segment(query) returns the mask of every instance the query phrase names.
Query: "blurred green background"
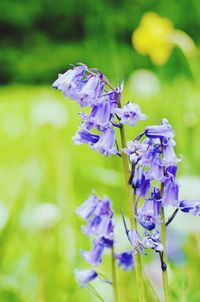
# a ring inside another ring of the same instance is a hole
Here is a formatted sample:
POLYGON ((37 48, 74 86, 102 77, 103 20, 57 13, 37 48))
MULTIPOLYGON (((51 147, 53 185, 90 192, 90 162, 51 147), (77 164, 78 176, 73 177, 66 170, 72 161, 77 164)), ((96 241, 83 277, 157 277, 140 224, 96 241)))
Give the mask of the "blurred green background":
MULTIPOLYGON (((85 289, 80 289, 74 279, 73 270, 77 267, 81 269, 89 267, 79 255, 80 248, 90 249, 91 245, 80 230, 81 220, 75 215, 75 208, 88 197, 93 188, 100 195, 106 194, 112 199, 116 213, 120 215, 119 207, 122 203, 126 204, 122 166, 119 158, 106 158, 84 146, 75 146, 71 139, 76 131, 80 120, 77 113, 81 110, 70 100, 63 97, 59 91, 54 91, 51 86, 57 75, 69 68, 69 64, 83 62, 92 67, 97 67, 116 84, 120 81, 125 81, 123 102, 134 99, 140 106, 149 119, 133 129, 127 129, 129 138, 135 137, 147 124, 159 123, 161 118, 166 116, 176 131, 176 152, 183 155, 183 160, 180 164, 179 174, 182 198, 195 199, 200 198, 200 125, 199 50, 195 58, 190 59, 183 54, 179 48, 175 48, 166 64, 159 66, 154 65, 149 58, 136 52, 131 44, 131 37, 145 12, 153 11, 173 22, 175 28, 185 31, 194 41, 198 49, 200 38, 200 2, 196 0, 187 1, 123 0, 56 0, 29 0, 25 2, 21 0, 1 0, 0 5, 0 124, 1 144, 0 195, 0 302, 55 302, 98 301, 85 289)), ((170 263, 171 301, 200 301, 199 283, 200 273, 200 225, 198 219, 185 217, 180 215, 171 227, 174 237, 182 239, 170 263)), ((125 273, 119 269, 118 278, 121 301, 137 301, 134 272, 125 273)), ((105 295, 105 301, 111 301, 109 284, 98 283, 95 287, 105 295)), ((159 264, 152 262, 152 253, 147 257, 143 257, 148 273, 159 268, 159 264)), ((109 255, 105 255, 105 263, 100 270, 108 274, 109 255)), ((159 291, 160 282, 151 278, 159 291)), ((121 218, 117 216, 115 221, 121 226, 121 218)), ((125 231, 122 226, 119 235, 125 231)), ((174 246, 176 240, 168 244, 174 246)))

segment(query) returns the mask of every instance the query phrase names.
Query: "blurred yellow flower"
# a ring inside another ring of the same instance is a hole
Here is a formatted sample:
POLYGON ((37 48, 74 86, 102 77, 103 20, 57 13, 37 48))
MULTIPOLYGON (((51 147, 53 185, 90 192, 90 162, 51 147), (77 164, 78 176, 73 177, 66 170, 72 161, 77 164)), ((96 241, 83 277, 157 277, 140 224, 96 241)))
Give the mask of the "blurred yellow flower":
POLYGON ((144 55, 149 55, 154 64, 160 65, 165 64, 168 59, 171 53, 173 46, 170 40, 171 35, 173 31, 173 25, 171 21, 167 19, 161 17, 157 14, 153 12, 149 12, 144 14, 142 18, 139 26, 133 34, 132 39, 133 44, 136 50, 140 53, 144 55))
POLYGON ((156 13, 152 12, 148 12, 143 15, 139 26, 133 33, 132 38, 132 42, 135 49, 141 54, 145 55, 149 55, 153 63, 157 65, 161 65, 166 63, 172 51, 173 47, 179 46, 183 52, 187 55, 195 49, 195 45, 193 41, 186 33, 179 30, 174 29, 173 24, 169 19, 163 18, 156 13))

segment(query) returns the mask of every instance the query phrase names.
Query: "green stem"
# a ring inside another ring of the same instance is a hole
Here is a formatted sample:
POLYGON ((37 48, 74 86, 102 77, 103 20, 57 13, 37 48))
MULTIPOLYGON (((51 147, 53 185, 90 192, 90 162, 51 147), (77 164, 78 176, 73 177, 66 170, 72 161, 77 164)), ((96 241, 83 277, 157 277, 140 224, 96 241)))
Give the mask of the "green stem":
POLYGON ((150 293, 148 296, 152 295, 151 296, 152 300, 150 300, 156 302, 160 302, 160 301, 154 288, 151 282, 146 274, 145 275, 145 281, 147 285, 148 290, 150 293))
MULTIPOLYGON (((162 270, 162 277, 164 293, 165 302, 169 302, 170 301, 169 296, 169 292, 168 275, 167 264, 166 247, 166 229, 165 218, 164 207, 161 207, 162 222, 161 227, 161 241, 164 247, 163 258, 162 258, 164 262, 166 265, 166 269, 164 270, 162 270)), ((161 187, 161 197, 163 194, 164 186, 162 182, 161 187)))
POLYGON ((114 254, 114 247, 113 245, 111 253, 112 259, 112 278, 113 294, 113 302, 118 302, 117 284, 116 271, 116 266, 114 254))
POLYGON ((92 294, 96 296, 101 302, 104 302, 104 300, 95 289, 91 284, 87 286, 89 287, 88 288, 92 294))
MULTIPOLYGON (((122 153, 122 158, 125 176, 125 179, 128 197, 128 201, 129 215, 131 224, 131 228, 137 231, 137 225, 135 217, 134 207, 135 201, 135 195, 133 192, 132 186, 129 184, 129 180, 130 174, 128 156, 123 151, 122 153)), ((138 289, 139 302, 144 302, 146 301, 144 284, 141 261, 140 253, 136 254, 138 255, 134 255, 135 265, 136 277, 138 289)), ((121 142, 122 148, 126 148, 127 146, 125 133, 123 125, 121 125, 120 132, 121 142)), ((120 97, 121 96, 117 95, 118 103, 118 107, 121 108, 121 102, 120 97)))
MULTIPOLYGON (((129 178, 130 174, 129 169, 129 164, 127 155, 123 152, 122 153, 122 158, 125 175, 126 186, 127 190, 128 197, 129 217, 130 215, 131 228, 137 230, 137 225, 134 213, 135 193, 134 195, 133 192, 131 185, 129 185, 129 178)), ((135 265, 136 276, 137 284, 138 288, 139 302, 145 302, 146 300, 145 295, 144 282, 142 272, 141 258, 139 253, 136 255, 134 255, 135 265)), ((120 129, 121 141, 123 149, 124 148, 126 147, 126 141, 125 134, 123 126, 120 129)))

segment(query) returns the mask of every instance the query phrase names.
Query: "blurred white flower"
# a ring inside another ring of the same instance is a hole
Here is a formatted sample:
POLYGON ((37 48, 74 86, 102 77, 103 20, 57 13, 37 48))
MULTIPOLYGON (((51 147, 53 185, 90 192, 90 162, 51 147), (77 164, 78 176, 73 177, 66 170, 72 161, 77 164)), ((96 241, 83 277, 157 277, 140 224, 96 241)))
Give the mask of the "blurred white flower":
POLYGON ((31 231, 47 231, 53 229, 60 220, 61 218, 61 213, 60 209, 56 204, 50 203, 41 203, 37 205, 36 206, 31 203, 28 202, 23 210, 21 218, 21 223, 22 227, 31 231))
POLYGON ((59 102, 52 99, 48 100, 44 99, 43 101, 37 102, 32 106, 30 114, 31 119, 33 124, 39 127, 46 124, 50 124, 55 126, 56 127, 60 127, 64 126, 67 122, 68 120, 68 116, 66 108, 60 103, 59 102))
POLYGON ((24 134, 25 131, 26 133, 27 127, 26 122, 24 118, 21 114, 14 112, 9 112, 5 114, 3 122, 3 126, 6 133, 10 136, 14 138, 16 138, 24 134))
POLYGON ((138 70, 132 73, 129 80, 130 86, 132 91, 136 97, 149 98, 156 96, 160 91, 160 83, 159 79, 156 74, 151 71, 143 69, 139 70, 138 70))
POLYGON ((9 214, 8 215, 8 210, 7 210, 2 202, 0 202, 0 229, 4 229, 3 228, 6 224, 8 220, 9 214))
POLYGON ((41 183, 43 179, 44 174, 41 165, 37 159, 33 158, 30 158, 25 161, 26 162, 22 165, 21 170, 22 168, 22 173, 30 184, 34 187, 38 187, 41 183))
POLYGON ((60 208, 59 210, 58 206, 52 203, 42 203, 38 205, 33 209, 32 217, 33 221, 33 226, 37 229, 42 231, 46 231, 53 228, 59 221, 61 217, 60 208))

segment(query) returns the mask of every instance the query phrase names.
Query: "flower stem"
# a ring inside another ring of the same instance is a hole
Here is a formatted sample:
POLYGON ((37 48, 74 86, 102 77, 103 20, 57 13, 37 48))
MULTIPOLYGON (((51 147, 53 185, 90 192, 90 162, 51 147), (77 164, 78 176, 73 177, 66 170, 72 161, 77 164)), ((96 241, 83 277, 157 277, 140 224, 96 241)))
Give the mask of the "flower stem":
MULTIPOLYGON (((129 185, 129 179, 130 175, 128 159, 127 155, 123 152, 122 153, 122 159, 124 168, 126 185, 127 189, 128 197, 128 201, 129 213, 131 224, 131 228, 137 230, 137 225, 134 213, 135 195, 133 192, 131 185, 129 185)), ((136 277, 138 288, 139 302, 145 302, 146 300, 145 295, 144 282, 142 272, 142 268, 140 255, 139 253, 136 255, 134 255, 135 265, 136 277)), ((120 127, 120 131, 122 146, 124 149, 126 146, 126 142, 124 128, 123 126, 121 129, 120 127)))
MULTIPOLYGON (((169 296, 169 292, 168 275, 167 264, 166 247, 166 229, 165 218, 164 207, 161 207, 162 222, 161 227, 161 241, 164 247, 164 251, 162 255, 162 260, 165 264, 164 269, 162 269, 162 279, 163 283, 164 295, 165 302, 169 302, 170 301, 169 296)), ((161 187, 161 196, 163 195, 164 185, 162 182, 161 187)))
POLYGON ((116 270, 116 266, 114 254, 114 247, 113 245, 111 253, 112 257, 112 278, 113 294, 113 302, 118 302, 118 298, 117 285, 116 270))
MULTIPOLYGON (((129 183, 130 174, 128 156, 123 151, 121 155, 121 156, 123 163, 125 178, 126 185, 128 197, 128 204, 130 220, 132 229, 137 230, 137 225, 134 212, 135 198, 136 197, 130 184, 129 183)), ((144 302, 146 301, 145 294, 144 282, 143 278, 141 260, 140 254, 139 253, 136 255, 134 255, 135 265, 136 277, 138 289, 139 302, 144 302)), ((122 148, 127 148, 126 139, 125 135, 124 126, 122 125, 120 129, 120 133, 121 141, 122 148)), ((121 108, 121 102, 119 94, 118 97, 118 107, 121 108)))

